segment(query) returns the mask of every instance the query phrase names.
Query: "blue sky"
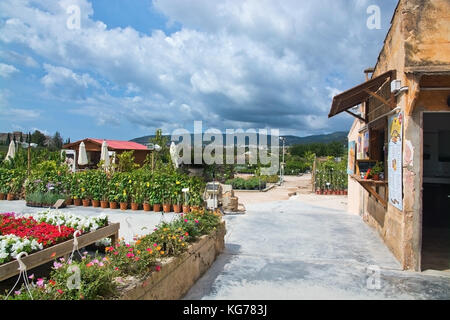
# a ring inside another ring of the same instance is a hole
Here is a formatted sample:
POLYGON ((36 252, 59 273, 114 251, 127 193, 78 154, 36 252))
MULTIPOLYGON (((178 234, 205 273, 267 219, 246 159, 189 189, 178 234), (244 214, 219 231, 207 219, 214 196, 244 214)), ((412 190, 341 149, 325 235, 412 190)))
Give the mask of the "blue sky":
POLYGON ((20 0, 1 0, 0 5, 0 132, 19 130, 26 132, 38 129, 49 134, 59 131, 63 137, 73 140, 89 137, 127 140, 154 132, 157 127, 168 133, 177 128, 192 130, 194 120, 203 120, 203 128, 256 128, 278 128, 282 134, 308 135, 348 129, 353 119, 348 114, 327 119, 332 96, 364 80, 363 69, 375 65, 397 1, 367 0, 278 1, 258 0, 189 1, 185 0, 46 0, 42 1, 20 0), (381 29, 371 29, 366 26, 368 6, 374 4, 381 8, 381 29), (72 16, 66 9, 75 5, 80 11, 80 28, 69 28, 67 22, 72 16))

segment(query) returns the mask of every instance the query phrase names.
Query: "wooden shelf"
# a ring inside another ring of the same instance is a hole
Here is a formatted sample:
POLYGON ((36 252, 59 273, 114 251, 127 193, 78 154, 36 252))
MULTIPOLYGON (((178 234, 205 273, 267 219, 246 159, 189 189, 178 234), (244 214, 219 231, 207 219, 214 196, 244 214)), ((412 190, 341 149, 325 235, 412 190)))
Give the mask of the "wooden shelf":
POLYGON ((387 186, 388 182, 387 181, 377 180, 366 179, 362 179, 358 176, 354 174, 350 175, 350 176, 360 184, 364 189, 368 191, 370 195, 374 196, 383 206, 386 210, 387 206, 387 200, 386 202, 387 197, 386 192, 387 192, 387 188, 385 188, 385 190, 384 199, 374 188, 374 187, 381 186, 387 186))

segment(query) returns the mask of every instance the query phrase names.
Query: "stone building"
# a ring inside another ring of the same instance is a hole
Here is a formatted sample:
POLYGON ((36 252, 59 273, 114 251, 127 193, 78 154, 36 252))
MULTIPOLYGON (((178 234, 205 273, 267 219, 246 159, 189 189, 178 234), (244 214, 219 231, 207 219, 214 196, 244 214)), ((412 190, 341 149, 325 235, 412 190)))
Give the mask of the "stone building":
POLYGON ((349 211, 360 214, 367 223, 378 231, 385 243, 401 263, 404 269, 421 270, 430 269, 450 271, 450 0, 400 0, 392 17, 391 24, 375 66, 366 70, 366 81, 334 97, 329 117, 345 111, 356 118, 349 132, 349 211), (376 180, 366 172, 378 162, 384 169, 380 179, 376 180))

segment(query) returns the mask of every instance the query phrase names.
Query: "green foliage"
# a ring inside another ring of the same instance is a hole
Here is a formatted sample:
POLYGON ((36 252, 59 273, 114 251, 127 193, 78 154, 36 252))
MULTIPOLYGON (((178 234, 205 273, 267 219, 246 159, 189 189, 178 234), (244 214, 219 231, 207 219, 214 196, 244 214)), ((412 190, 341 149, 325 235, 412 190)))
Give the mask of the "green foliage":
POLYGON ((140 167, 139 166, 139 165, 135 163, 134 151, 133 150, 129 151, 123 152, 117 155, 118 163, 117 168, 119 172, 130 172, 140 167))
POLYGON ((344 143, 336 141, 326 143, 318 143, 304 144, 294 145, 289 148, 290 155, 295 155, 306 158, 312 153, 316 154, 317 157, 330 156, 338 157, 343 156, 346 152, 346 146, 344 143))
POLYGON ((315 180, 316 188, 321 189, 342 190, 347 188, 348 181, 347 174, 347 158, 343 157, 339 162, 335 161, 333 157, 328 157, 327 161, 321 162, 317 162, 316 170, 315 175, 315 180))
POLYGON ((266 188, 266 178, 262 177, 250 177, 252 178, 245 179, 241 178, 237 178, 231 179, 226 181, 226 184, 231 184, 235 190, 261 190, 265 188, 266 188))

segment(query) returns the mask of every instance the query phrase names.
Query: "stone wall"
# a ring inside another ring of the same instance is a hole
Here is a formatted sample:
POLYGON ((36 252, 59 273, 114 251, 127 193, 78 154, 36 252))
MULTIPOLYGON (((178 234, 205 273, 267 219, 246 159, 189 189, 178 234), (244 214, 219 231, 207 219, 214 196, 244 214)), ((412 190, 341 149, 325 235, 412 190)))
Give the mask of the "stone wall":
POLYGON ((182 298, 195 283, 209 268, 224 248, 224 237, 226 232, 225 223, 223 221, 219 228, 212 234, 203 236, 196 242, 191 245, 186 252, 179 256, 168 259, 162 264, 160 272, 153 272, 148 278, 141 280, 130 278, 122 289, 121 300, 176 300, 182 298))
POLYGON ((391 23, 391 27, 385 39, 383 47, 379 55, 373 76, 377 76, 389 70, 396 70, 397 79, 401 80, 403 86, 408 86, 409 91, 397 97, 397 104, 404 112, 403 180, 404 210, 400 211, 389 204, 382 220, 379 216, 380 208, 366 192, 349 187, 349 202, 358 199, 358 193, 363 193, 363 218, 368 224, 376 229, 388 247, 402 264, 404 269, 411 269, 420 270, 422 219, 422 115, 424 111, 449 111, 446 100, 450 92, 445 90, 431 91, 421 91, 420 86, 450 87, 449 75, 423 76, 423 72, 450 72, 450 2, 446 0, 401 0, 397 7, 391 23))

